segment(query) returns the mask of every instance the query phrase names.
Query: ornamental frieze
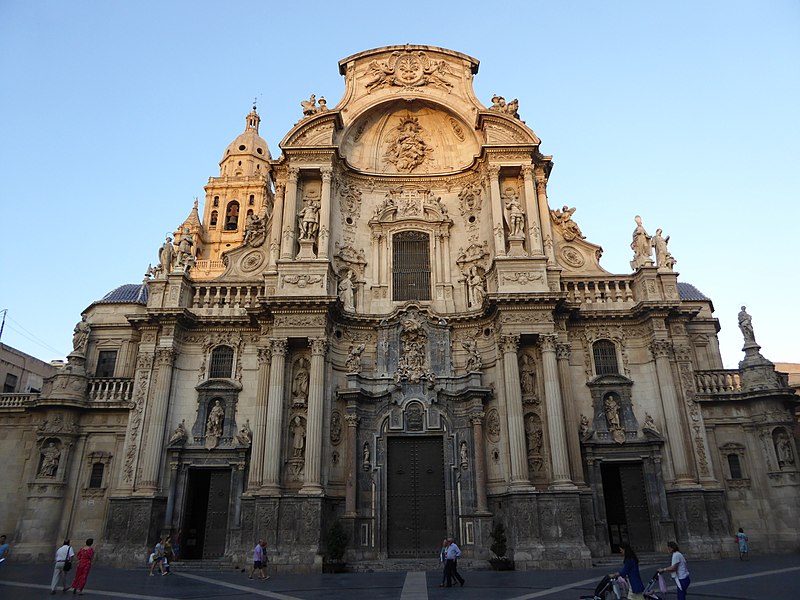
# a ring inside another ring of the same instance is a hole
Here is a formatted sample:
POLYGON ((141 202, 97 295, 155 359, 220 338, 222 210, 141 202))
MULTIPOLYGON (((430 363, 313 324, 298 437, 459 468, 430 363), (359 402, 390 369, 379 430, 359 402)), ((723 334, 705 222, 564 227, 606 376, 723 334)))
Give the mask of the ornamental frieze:
POLYGON ((429 85, 450 92, 453 86, 447 79, 454 78, 454 68, 444 60, 436 60, 429 58, 425 52, 407 50, 403 52, 395 51, 385 60, 373 60, 367 66, 364 86, 368 93, 387 87, 398 87, 406 89, 415 88, 429 85))

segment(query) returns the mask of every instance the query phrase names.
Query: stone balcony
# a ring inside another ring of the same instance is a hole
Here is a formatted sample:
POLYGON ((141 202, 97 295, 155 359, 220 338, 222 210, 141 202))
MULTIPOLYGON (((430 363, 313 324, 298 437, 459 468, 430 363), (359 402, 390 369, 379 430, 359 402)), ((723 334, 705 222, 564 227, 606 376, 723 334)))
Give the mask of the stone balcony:
POLYGON ((126 402, 131 400, 133 396, 133 378, 90 378, 88 382, 88 397, 90 402, 126 402))
POLYGON ((39 393, 4 393, 0 395, 0 410, 22 410, 34 404, 34 403, 39 397, 39 393))

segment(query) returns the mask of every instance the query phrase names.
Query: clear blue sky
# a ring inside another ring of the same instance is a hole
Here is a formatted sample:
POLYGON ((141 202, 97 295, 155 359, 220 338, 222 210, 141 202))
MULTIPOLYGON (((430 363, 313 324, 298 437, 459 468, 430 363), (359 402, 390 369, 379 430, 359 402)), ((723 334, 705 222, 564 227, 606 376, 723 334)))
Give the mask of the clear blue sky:
POLYGON ((253 98, 257 96, 263 135, 275 157, 280 139, 301 116, 300 101, 314 92, 335 106, 344 89, 336 62, 354 53, 384 45, 414 43, 441 46, 468 54, 482 61, 473 86, 487 106, 493 93, 519 99, 521 117, 542 138, 542 151, 555 157, 549 192, 552 206, 577 206, 574 218, 590 241, 604 246, 603 267, 615 273, 630 273, 630 241, 637 213, 651 233, 660 226, 668 236, 681 280, 692 283, 714 300, 724 363, 733 368, 743 355, 736 316, 742 303, 748 307, 763 354, 774 361, 800 362, 796 230, 800 213, 800 1, 543 2, 161 2, 1 0, 0 5, 0 164, 3 168, 0 309, 9 309, 2 342, 45 360, 64 357, 71 349, 71 330, 85 308, 119 284, 140 282, 164 237, 184 220, 209 177, 218 175, 218 162, 227 144, 241 132, 253 98))

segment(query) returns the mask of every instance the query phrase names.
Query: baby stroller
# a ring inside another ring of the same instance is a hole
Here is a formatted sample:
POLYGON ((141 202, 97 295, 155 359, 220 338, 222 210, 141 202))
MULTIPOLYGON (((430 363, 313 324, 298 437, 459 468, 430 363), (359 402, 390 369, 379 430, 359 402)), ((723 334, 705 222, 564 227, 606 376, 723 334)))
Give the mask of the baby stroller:
POLYGON ((652 577, 646 585, 643 593, 643 597, 648 600, 661 600, 662 597, 658 593, 660 588, 659 585, 659 574, 657 570, 652 577))
POLYGON ((587 596, 580 596, 581 600, 623 600, 627 598, 628 590, 627 582, 622 578, 612 579, 606 574, 598 584, 595 589, 593 595, 587 596))

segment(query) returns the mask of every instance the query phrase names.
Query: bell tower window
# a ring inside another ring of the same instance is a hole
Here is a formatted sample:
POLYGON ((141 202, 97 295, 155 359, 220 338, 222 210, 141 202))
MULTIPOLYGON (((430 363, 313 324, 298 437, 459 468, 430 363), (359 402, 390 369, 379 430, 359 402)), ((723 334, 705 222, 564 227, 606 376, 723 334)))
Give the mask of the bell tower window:
POLYGON ((226 214, 225 230, 233 231, 238 229, 239 203, 235 201, 228 203, 226 214))
POLYGON ((419 231, 398 232, 393 238, 393 301, 418 300, 431 300, 430 282, 431 274, 429 250, 430 246, 429 235, 419 231))
POLYGON ((218 211, 215 210, 211 212, 210 221, 210 226, 212 227, 216 227, 218 220, 218 211))

